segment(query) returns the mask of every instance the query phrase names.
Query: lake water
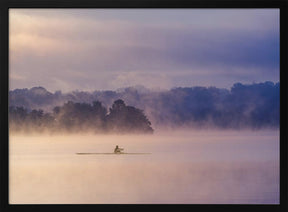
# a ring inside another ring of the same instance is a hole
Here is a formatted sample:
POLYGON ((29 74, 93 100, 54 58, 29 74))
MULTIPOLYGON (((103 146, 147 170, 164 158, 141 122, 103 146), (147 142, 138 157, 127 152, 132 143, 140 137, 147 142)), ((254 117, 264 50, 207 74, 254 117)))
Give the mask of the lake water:
POLYGON ((156 203, 187 204, 279 204, 279 131, 184 131, 170 131, 157 132, 152 135, 56 135, 10 135, 9 146, 9 203, 14 204, 104 204, 152 204, 156 203), (113 152, 116 145, 123 147, 125 152, 144 152, 152 154, 140 155, 77 155, 76 152, 89 152, 100 153, 113 152))

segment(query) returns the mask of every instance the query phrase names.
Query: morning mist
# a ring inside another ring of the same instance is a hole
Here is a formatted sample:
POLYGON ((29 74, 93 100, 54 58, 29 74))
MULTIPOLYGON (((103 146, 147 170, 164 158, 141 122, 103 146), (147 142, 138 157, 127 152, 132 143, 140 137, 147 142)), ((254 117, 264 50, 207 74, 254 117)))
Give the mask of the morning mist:
POLYGON ((202 204, 279 204, 279 138, 280 102, 279 43, 279 9, 85 9, 9 9, 9 198, 10 204, 202 204))

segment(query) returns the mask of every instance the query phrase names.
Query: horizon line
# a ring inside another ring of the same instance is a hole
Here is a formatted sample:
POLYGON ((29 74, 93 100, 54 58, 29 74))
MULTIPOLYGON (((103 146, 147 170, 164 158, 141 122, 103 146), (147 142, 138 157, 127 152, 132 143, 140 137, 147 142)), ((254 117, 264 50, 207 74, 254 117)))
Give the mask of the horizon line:
POLYGON ((9 92, 17 90, 25 90, 25 89, 29 90, 38 88, 43 89, 50 93, 55 93, 59 92, 64 93, 83 92, 93 92, 100 91, 98 92, 109 91, 120 92, 125 90, 126 89, 132 88, 137 90, 142 89, 144 89, 148 91, 167 91, 179 88, 198 88, 196 87, 205 88, 214 88, 230 90, 232 89, 234 85, 238 84, 247 85, 251 85, 269 83, 273 83, 274 85, 279 84, 280 84, 280 80, 276 81, 277 82, 273 81, 268 80, 259 82, 244 83, 240 82, 236 82, 231 86, 229 88, 213 86, 214 85, 208 86, 204 86, 206 85, 200 86, 201 85, 187 86, 175 86, 168 88, 157 88, 155 85, 155 88, 149 88, 143 85, 133 85, 124 87, 120 87, 116 89, 99 89, 83 90, 77 89, 63 92, 61 89, 57 89, 53 91, 50 90, 45 87, 40 85, 31 87, 29 88, 25 87, 21 88, 17 88, 11 89, 9 87, 9 92))

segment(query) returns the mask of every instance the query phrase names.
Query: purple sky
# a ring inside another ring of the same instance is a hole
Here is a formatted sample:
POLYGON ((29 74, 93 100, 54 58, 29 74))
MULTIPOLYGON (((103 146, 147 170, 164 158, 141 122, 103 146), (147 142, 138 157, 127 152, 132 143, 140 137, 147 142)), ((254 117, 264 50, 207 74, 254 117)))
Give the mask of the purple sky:
POLYGON ((58 90, 66 91, 77 90, 104 90, 136 85, 143 85, 149 88, 159 88, 164 89, 179 86, 213 86, 229 88, 236 82, 249 83, 267 81, 279 82, 279 9, 273 9, 10 9, 10 70, 10 89, 21 88, 30 88, 34 86, 42 86, 52 92, 58 90))

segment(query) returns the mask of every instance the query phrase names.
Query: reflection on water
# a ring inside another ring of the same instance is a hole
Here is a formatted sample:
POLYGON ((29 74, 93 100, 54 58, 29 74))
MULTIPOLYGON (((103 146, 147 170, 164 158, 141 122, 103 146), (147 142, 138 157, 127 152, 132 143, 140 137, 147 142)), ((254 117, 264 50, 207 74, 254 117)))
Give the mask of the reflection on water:
POLYGON ((114 135, 98 135, 28 136, 10 135, 9 196, 11 204, 32 203, 60 204, 133 203, 148 203, 229 204, 279 204, 279 131, 236 132, 220 131, 211 131, 183 132, 165 132, 142 136, 114 135), (77 155, 76 152, 113 152, 115 145, 123 146, 126 152, 148 152, 153 153, 148 155, 77 155))

